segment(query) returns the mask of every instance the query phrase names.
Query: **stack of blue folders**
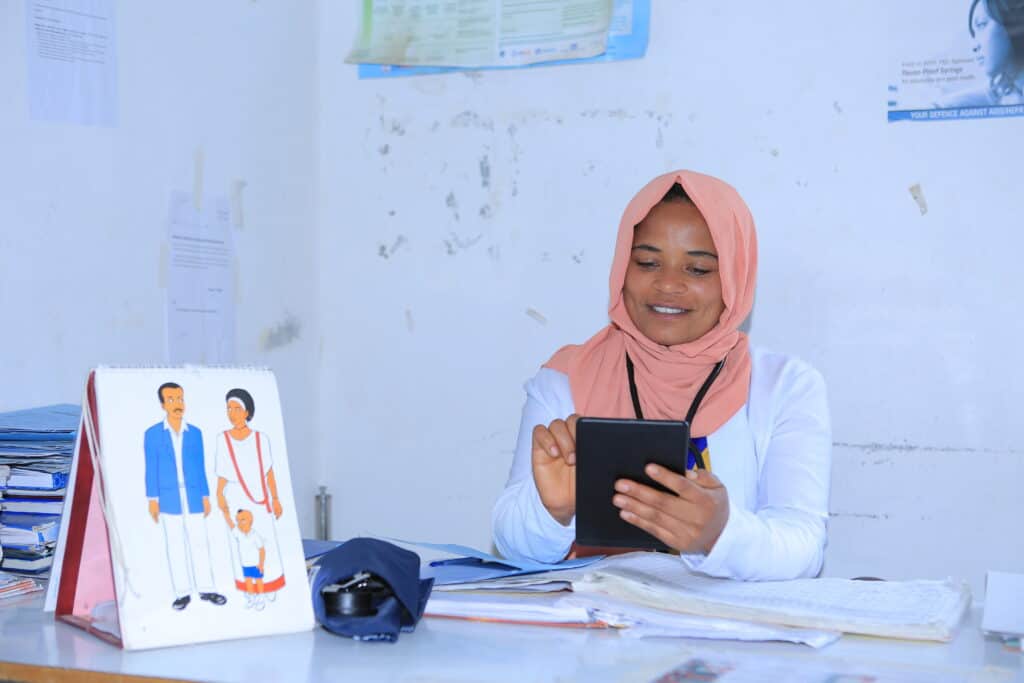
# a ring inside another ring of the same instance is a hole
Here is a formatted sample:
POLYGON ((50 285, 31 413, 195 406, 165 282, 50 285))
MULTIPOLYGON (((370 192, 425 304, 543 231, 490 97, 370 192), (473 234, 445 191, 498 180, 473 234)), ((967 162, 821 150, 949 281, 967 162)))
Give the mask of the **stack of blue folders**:
POLYGON ((2 549, 1 570, 12 572, 40 574, 48 571, 52 563, 76 433, 79 424, 80 410, 78 405, 60 404, 0 414, 0 545, 2 549))

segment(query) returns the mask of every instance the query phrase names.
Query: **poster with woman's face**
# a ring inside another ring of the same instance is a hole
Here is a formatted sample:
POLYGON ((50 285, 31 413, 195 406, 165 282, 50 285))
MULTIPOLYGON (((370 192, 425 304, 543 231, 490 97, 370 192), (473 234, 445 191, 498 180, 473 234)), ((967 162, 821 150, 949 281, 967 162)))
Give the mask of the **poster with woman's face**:
POLYGON ((886 22, 889 34, 888 121, 921 121, 1024 116, 1024 0, 894 0, 886 5, 888 16, 881 18, 880 23, 886 22))

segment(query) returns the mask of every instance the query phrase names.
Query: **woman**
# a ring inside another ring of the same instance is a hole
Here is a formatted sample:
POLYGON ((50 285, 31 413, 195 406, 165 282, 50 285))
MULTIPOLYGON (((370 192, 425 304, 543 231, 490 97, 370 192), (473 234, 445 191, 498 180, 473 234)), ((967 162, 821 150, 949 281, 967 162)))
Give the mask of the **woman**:
POLYGON ((979 106, 1024 104, 1024 0, 971 0, 968 16, 968 29, 973 42, 972 48, 978 64, 989 81, 983 88, 952 94, 936 104, 943 108, 979 106))
POLYGON ((236 587, 261 609, 263 594, 272 601, 276 592, 285 585, 276 533, 275 521, 284 512, 279 499, 273 464, 271 444, 266 435, 249 427, 249 422, 254 416, 255 407, 253 398, 247 390, 236 388, 226 393, 227 416, 232 428, 218 435, 215 464, 218 506, 235 537, 235 515, 241 511, 251 513, 251 527, 242 531, 249 533, 254 532, 264 545, 264 557, 260 571, 262 586, 258 596, 249 595, 255 584, 247 579, 238 547, 232 543, 236 587))
POLYGON ((505 555, 555 563, 569 553, 574 540, 575 488, 575 423, 578 416, 681 420, 714 369, 724 360, 694 416, 691 432, 706 469, 689 471, 685 477, 648 465, 646 474, 678 495, 669 495, 633 481, 619 480, 612 501, 622 517, 676 550, 691 568, 710 575, 743 579, 784 579, 817 575, 822 563, 828 514, 831 438, 824 382, 819 373, 796 358, 751 348, 739 327, 751 311, 756 275, 756 237, 749 209, 733 188, 716 178, 682 170, 655 178, 628 204, 619 227, 610 280, 610 324, 582 345, 563 347, 526 385, 527 399, 509 480, 493 511, 496 547, 505 555))

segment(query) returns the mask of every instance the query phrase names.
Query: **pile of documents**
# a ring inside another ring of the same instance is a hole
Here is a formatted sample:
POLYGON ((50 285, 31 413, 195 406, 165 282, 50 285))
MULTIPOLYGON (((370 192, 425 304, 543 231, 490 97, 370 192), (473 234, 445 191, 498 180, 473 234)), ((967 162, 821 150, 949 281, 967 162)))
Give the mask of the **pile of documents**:
POLYGON ((36 591, 42 590, 42 586, 39 582, 27 577, 1 572, 0 573, 0 605, 3 605, 4 600, 36 591))
POLYGON ((0 414, 0 558, 0 569, 17 573, 40 574, 48 571, 52 563, 80 411, 77 405, 60 404, 0 414))
POLYGON ((677 557, 660 553, 638 552, 595 560, 580 560, 539 571, 471 550, 468 558, 431 563, 423 572, 435 577, 435 587, 425 611, 427 616, 593 628, 610 627, 622 629, 623 636, 663 636, 761 641, 788 641, 819 647, 832 643, 845 633, 909 639, 949 641, 971 601, 967 585, 950 581, 860 581, 830 578, 767 582, 745 582, 707 577, 689 571, 677 557))

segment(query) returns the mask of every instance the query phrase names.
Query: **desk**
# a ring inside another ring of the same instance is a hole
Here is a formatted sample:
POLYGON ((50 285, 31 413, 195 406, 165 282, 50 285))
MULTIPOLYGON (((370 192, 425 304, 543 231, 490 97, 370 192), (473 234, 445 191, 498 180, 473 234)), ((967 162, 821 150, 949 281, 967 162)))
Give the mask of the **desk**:
MULTIPOLYGON (((631 639, 616 632, 476 623, 441 619, 423 619, 414 633, 403 634, 397 643, 362 643, 334 636, 319 628, 314 632, 127 653, 67 624, 56 622, 41 610, 42 596, 15 598, 12 604, 0 606, 0 662, 118 673, 128 675, 210 681, 513 681, 647 681, 695 656, 711 658, 758 658, 809 665, 834 663, 836 671, 864 670, 866 664, 900 667, 923 676, 921 680, 1024 681, 1024 656, 1007 650, 999 641, 982 637, 978 627, 982 610, 972 609, 952 644, 922 643, 845 636, 838 642, 817 652, 805 646, 780 643, 742 643, 685 639, 631 639)), ((24 668, 7 669, 0 663, 0 678, 25 678, 24 668)))

